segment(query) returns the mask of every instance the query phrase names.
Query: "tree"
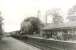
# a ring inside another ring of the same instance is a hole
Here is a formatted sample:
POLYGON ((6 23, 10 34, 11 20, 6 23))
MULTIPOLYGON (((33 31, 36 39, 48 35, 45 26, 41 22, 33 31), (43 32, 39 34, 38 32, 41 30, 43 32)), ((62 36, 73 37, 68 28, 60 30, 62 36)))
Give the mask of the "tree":
POLYGON ((52 23, 55 24, 59 24, 63 23, 63 19, 60 13, 60 9, 55 9, 51 11, 53 12, 49 13, 53 16, 53 20, 52 23))
POLYGON ((25 18, 21 25, 21 30, 25 33, 33 34, 35 31, 35 33, 39 33, 40 29, 42 26, 43 25, 39 18, 35 17, 30 17, 26 19, 25 18))
POLYGON ((73 6, 73 7, 69 9, 68 13, 68 17, 66 17, 70 20, 68 21, 76 21, 76 5, 73 6))
POLYGON ((3 23, 2 24, 3 19, 1 15, 1 11, 0 13, 0 35, 4 34, 3 33, 2 25, 3 23))
POLYGON ((22 34, 28 34, 26 33, 31 34, 32 32, 32 24, 31 23, 27 21, 23 21, 21 25, 21 30, 22 34), (31 30, 31 31, 30 32, 30 30, 31 30))
POLYGON ((48 18, 47 20, 47 18, 48 16, 53 17, 52 22, 54 24, 58 24, 63 23, 63 19, 61 14, 59 14, 63 12, 59 11, 62 9, 56 8, 55 8, 51 10, 47 10, 45 14, 46 20, 46 25, 47 23, 48 18))

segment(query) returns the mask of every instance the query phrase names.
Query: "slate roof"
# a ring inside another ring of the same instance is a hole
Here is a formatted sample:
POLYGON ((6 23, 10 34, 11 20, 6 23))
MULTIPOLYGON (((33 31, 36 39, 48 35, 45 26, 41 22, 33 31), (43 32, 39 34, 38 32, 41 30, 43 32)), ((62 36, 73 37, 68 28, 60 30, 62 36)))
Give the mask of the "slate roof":
POLYGON ((65 29, 76 28, 76 20, 75 22, 71 22, 63 23, 58 25, 54 24, 49 24, 45 25, 42 29, 44 30, 48 30, 51 29, 49 30, 56 29, 65 29))

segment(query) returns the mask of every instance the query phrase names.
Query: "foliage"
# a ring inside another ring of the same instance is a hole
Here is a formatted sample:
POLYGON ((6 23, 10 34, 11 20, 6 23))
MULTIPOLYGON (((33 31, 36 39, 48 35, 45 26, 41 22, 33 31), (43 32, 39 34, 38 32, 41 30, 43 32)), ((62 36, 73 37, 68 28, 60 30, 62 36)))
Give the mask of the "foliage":
POLYGON ((54 10, 53 10, 51 14, 53 17, 53 23, 55 24, 59 24, 63 23, 63 19, 59 11, 61 11, 56 9, 54 10))
POLYGON ((73 7, 69 9, 68 13, 68 17, 66 17, 70 20, 68 21, 76 21, 76 14, 75 16, 76 12, 76 5, 73 6, 73 7))
POLYGON ((32 26, 30 22, 23 21, 21 25, 21 30, 22 34, 24 34, 27 33, 25 34, 30 33, 28 34, 32 33, 32 26), (30 32, 30 30, 31 30, 31 31, 30 32))
POLYGON ((42 25, 42 23, 39 18, 35 17, 30 17, 26 19, 25 18, 21 25, 21 30, 25 33, 31 34, 35 33, 39 33, 40 29, 42 25))

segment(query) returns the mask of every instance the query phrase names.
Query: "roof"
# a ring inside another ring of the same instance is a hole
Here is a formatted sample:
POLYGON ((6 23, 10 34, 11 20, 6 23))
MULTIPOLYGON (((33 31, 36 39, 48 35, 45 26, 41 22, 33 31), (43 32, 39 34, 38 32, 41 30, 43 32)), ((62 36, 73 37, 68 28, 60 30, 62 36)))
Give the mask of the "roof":
POLYGON ((76 21, 72 22, 63 23, 58 25, 54 24, 49 24, 45 25, 42 29, 44 30, 48 30, 57 29, 65 29, 76 28, 76 21))

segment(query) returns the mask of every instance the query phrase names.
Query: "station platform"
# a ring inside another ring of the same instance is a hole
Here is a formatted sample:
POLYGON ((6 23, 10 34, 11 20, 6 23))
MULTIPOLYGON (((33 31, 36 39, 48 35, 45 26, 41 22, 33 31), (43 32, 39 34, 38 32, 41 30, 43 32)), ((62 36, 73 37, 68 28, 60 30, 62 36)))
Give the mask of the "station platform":
POLYGON ((41 50, 33 46, 22 42, 18 40, 11 37, 4 37, 4 39, 3 37, 1 41, 0 39, 0 50, 41 50))

